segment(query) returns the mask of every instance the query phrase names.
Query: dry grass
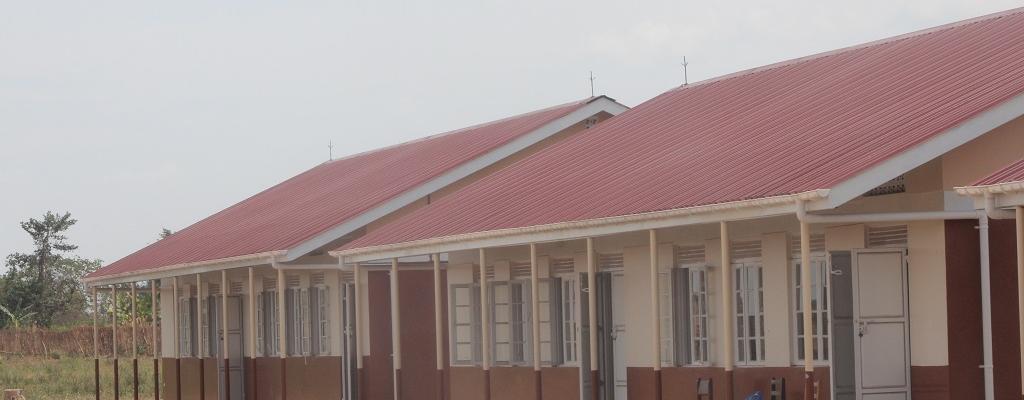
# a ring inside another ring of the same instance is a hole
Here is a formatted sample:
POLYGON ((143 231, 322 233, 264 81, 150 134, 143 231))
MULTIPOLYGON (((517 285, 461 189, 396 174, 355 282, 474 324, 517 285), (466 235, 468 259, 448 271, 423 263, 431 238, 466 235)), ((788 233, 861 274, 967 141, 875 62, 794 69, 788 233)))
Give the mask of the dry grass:
MULTIPOLYGON (((27 400, 45 399, 50 400, 94 400, 94 366, 92 358, 66 357, 57 359, 36 357, 6 357, 0 360, 0 389, 23 389, 27 400)), ((143 359, 139 358, 140 398, 152 398, 153 389, 152 374, 152 358, 143 359)), ((130 359, 121 359, 119 363, 120 387, 121 399, 132 399, 132 367, 130 359)), ((113 398, 113 360, 101 359, 100 364, 102 398, 113 398)))

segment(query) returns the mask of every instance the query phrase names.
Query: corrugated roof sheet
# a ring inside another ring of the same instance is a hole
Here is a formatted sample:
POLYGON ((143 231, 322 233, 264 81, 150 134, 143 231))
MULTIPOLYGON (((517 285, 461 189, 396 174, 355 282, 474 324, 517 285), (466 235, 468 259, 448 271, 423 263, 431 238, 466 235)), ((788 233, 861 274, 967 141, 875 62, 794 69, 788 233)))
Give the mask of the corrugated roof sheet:
POLYGON ((1022 159, 1010 164, 988 176, 985 177, 972 184, 972 186, 980 186, 995 185, 999 184, 1024 181, 1024 159, 1022 159))
POLYGON ((667 210, 831 188, 858 173, 904 151, 1024 91, 1024 17, 1024 8, 743 72, 668 91, 596 127, 590 134, 571 137, 343 246, 344 250, 455 235, 667 210))
POLYGON ((215 260, 284 250, 358 215, 462 164, 485 154, 516 138, 531 132, 586 105, 591 99, 579 101, 425 138, 324 163, 249 198, 92 273, 86 278, 94 278, 161 267, 215 260))

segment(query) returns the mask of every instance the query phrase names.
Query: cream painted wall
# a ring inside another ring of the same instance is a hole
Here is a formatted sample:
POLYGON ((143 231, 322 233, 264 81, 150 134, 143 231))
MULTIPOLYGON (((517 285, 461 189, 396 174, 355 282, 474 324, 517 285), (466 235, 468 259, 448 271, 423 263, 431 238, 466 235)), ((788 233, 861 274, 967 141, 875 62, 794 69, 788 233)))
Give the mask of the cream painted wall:
POLYGON ((948 365, 948 345, 945 252, 944 223, 940 221, 921 221, 908 224, 909 241, 908 252, 910 257, 908 266, 911 343, 911 364, 917 366, 937 366, 948 365))
POLYGON ((866 233, 864 224, 852 224, 854 225, 831 226, 826 228, 825 235, 826 251, 846 251, 863 248, 865 247, 866 233))
POLYGON ((792 365, 792 359, 790 347, 792 341, 790 333, 792 310, 792 305, 789 300, 792 296, 788 251, 788 235, 784 232, 763 234, 762 239, 762 264, 764 275, 764 285, 766 353, 765 365, 772 367, 784 367, 792 365))
POLYGON ((623 320, 626 325, 626 331, 625 358, 627 367, 653 367, 651 320, 653 314, 650 305, 650 259, 648 246, 627 247, 623 251, 624 273, 623 283, 625 295, 613 301, 622 301, 627 314, 623 320))
POLYGON ((1014 161, 1019 160, 1024 154, 1024 116, 1008 123, 942 156, 943 187, 948 190, 954 187, 968 185, 1014 161))

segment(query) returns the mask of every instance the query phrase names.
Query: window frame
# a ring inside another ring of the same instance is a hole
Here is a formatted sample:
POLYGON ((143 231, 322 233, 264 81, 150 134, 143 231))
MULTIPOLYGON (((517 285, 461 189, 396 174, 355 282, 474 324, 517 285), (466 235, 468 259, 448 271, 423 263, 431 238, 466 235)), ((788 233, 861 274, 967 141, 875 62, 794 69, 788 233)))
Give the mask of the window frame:
POLYGON ((449 291, 449 333, 449 363, 454 366, 471 366, 480 365, 482 360, 482 343, 480 339, 480 286, 475 283, 466 283, 464 284, 449 284, 449 291), (469 358, 460 358, 459 345, 469 345, 469 358), (466 290, 467 304, 460 304, 458 290, 466 290), (460 321, 459 308, 466 308, 469 321, 460 321), (468 327, 468 340, 463 340, 459 327, 468 327))
POLYGON ((529 280, 513 279, 506 281, 499 281, 489 282, 489 306, 491 312, 490 325, 491 329, 490 336, 492 363, 496 366, 523 366, 532 365, 532 319, 531 286, 529 280), (508 298, 501 304, 498 300, 500 287, 506 288, 508 298), (505 321, 499 321, 499 306, 506 306, 507 314, 505 321), (507 345, 508 357, 499 357, 499 345, 507 345), (507 341, 498 340, 501 333, 506 335, 507 341), (518 300, 514 301, 514 294, 518 294, 518 300))
POLYGON ((734 309, 731 316, 736 323, 732 340, 735 363, 739 366, 763 366, 766 361, 766 350, 767 338, 765 332, 764 279, 764 268, 760 258, 735 259, 732 263, 734 282, 731 295, 734 296, 734 309), (750 272, 757 272, 759 287, 752 289, 748 287, 750 272), (749 346, 742 350, 740 345, 747 346, 753 341, 756 358, 748 355, 749 346), (755 293, 757 309, 751 310, 751 303, 749 297, 755 293), (750 334, 747 328, 752 318, 754 322, 754 335, 750 334))
POLYGON ((679 319, 673 321, 673 335, 675 340, 673 349, 674 361, 673 366, 694 367, 705 367, 713 365, 713 327, 711 323, 714 313, 713 294, 710 276, 710 267, 705 263, 689 263, 678 263, 674 269, 674 274, 685 274, 685 282, 680 282, 682 277, 673 277, 673 305, 678 308, 673 311, 673 317, 679 319), (694 306, 695 300, 698 305, 696 309, 702 309, 698 306, 703 303, 702 313, 694 313, 694 306), (695 334, 694 326, 703 326, 702 334, 695 334), (698 280, 701 284, 701 291, 695 291, 694 285, 698 280), (681 287, 676 283, 685 283, 685 287, 681 287), (700 353, 700 357, 694 356, 700 353))
MULTIPOLYGON (((817 346, 818 354, 814 360, 814 365, 829 365, 831 356, 832 334, 830 325, 832 316, 829 297, 830 291, 830 267, 826 253, 821 251, 813 251, 811 255, 812 273, 812 303, 817 295, 818 309, 811 312, 819 332, 812 333, 817 346), (816 269, 818 281, 814 281, 816 269), (820 331, 824 329, 824 334, 820 331)), ((791 339, 793 365, 803 365, 804 359, 801 355, 803 347, 800 330, 802 323, 801 281, 800 268, 801 260, 798 253, 790 262, 792 280, 790 282, 792 305, 790 310, 793 321, 791 325, 792 332, 791 339)))

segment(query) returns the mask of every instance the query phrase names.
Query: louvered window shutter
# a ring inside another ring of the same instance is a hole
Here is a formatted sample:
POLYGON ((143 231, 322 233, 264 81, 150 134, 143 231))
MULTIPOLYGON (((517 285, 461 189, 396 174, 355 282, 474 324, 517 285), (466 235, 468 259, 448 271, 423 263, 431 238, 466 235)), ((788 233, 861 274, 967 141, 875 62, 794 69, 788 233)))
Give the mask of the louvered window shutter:
POLYGON ((690 286, 689 279, 689 269, 683 268, 675 268, 672 270, 673 288, 673 301, 677 305, 674 309, 674 323, 675 365, 686 365, 691 362, 690 345, 690 332, 689 321, 690 302, 689 290, 690 286))
POLYGON ((294 338, 296 337, 294 330, 294 323, 295 313, 291 311, 294 310, 295 300, 294 291, 286 289, 285 294, 285 316, 286 330, 285 328, 286 336, 286 349, 284 349, 286 356, 295 354, 294 338))

